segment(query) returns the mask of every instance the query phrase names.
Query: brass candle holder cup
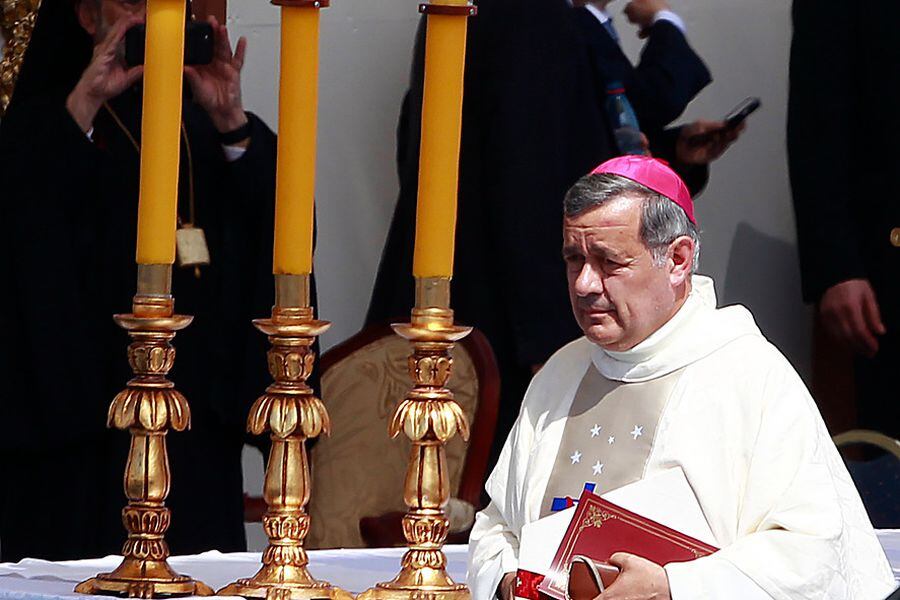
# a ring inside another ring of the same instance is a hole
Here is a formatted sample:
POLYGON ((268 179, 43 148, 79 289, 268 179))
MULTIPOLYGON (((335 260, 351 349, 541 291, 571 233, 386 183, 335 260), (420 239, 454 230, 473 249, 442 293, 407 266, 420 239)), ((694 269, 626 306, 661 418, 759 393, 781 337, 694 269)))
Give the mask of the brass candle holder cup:
POLYGON ((309 529, 310 519, 305 509, 310 497, 310 476, 306 441, 330 430, 330 421, 324 405, 306 382, 313 369, 315 356, 311 348, 316 338, 330 327, 330 323, 315 319, 309 300, 309 275, 276 275, 276 303, 270 319, 255 320, 253 325, 268 336, 272 347, 268 353, 268 366, 274 382, 251 408, 247 428, 257 436, 269 430, 272 443, 264 481, 264 497, 268 507, 262 523, 270 543, 262 555, 262 567, 253 577, 239 580, 219 590, 218 594, 275 600, 351 599, 352 595, 325 582, 314 580, 307 570, 308 559, 303 543, 309 529))
POLYGON ((128 503, 121 513, 128 536, 123 548, 123 561, 113 572, 100 574, 76 585, 75 592, 87 594, 122 595, 140 598, 153 598, 167 596, 212 595, 214 591, 204 584, 174 571, 167 562, 169 549, 164 537, 170 523, 170 510, 163 505, 170 489, 170 475, 166 444, 167 430, 184 431, 190 427, 190 410, 186 399, 166 377, 175 361, 175 350, 171 343, 177 332, 189 325, 193 317, 174 314, 174 302, 170 293, 171 265, 138 265, 138 292, 134 298, 132 314, 114 315, 115 322, 128 332, 133 341, 128 348, 129 362, 135 376, 110 404, 107 426, 130 431, 131 443, 125 471, 124 486, 128 503))
POLYGON ((413 343, 413 351, 408 364, 414 387, 396 409, 388 431, 393 439, 404 432, 412 443, 403 499, 410 509, 401 524, 409 548, 402 558, 400 572, 392 581, 380 583, 359 596, 359 600, 468 600, 471 594, 465 585, 455 583, 446 572, 446 557, 441 550, 449 532, 449 523, 443 511, 450 497, 450 480, 446 464, 445 443, 458 433, 467 441, 470 432, 466 417, 446 385, 451 375, 452 358, 450 353, 454 343, 470 333, 472 328, 453 325, 453 312, 449 308, 449 278, 425 278, 417 280, 416 308, 412 311, 411 323, 393 325, 395 332, 413 343))

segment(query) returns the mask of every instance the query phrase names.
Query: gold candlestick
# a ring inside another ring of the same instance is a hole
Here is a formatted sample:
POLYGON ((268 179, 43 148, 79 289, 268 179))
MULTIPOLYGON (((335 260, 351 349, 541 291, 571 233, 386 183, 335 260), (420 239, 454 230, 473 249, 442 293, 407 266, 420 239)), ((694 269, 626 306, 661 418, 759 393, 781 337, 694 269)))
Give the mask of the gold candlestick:
POLYGON ((174 571, 168 564, 169 549, 164 537, 170 523, 170 510, 163 505, 170 489, 170 474, 166 448, 167 430, 184 431, 190 427, 190 410, 186 399, 166 377, 175 361, 175 348, 170 344, 176 333, 190 324, 193 317, 174 314, 174 302, 170 293, 171 265, 138 265, 138 292, 133 301, 133 314, 114 315, 115 322, 127 330, 133 341, 128 348, 129 361, 135 376, 110 404, 107 426, 130 431, 131 441, 124 481, 128 504, 121 513, 128 536, 123 548, 123 561, 113 572, 100 574, 76 585, 75 592, 87 594, 124 595, 129 597, 150 598, 165 596, 212 595, 214 591, 204 584, 174 571))
POLYGON ((262 557, 262 567, 252 578, 239 580, 219 590, 218 594, 275 600, 351 599, 352 595, 323 581, 314 580, 307 570, 308 558, 302 544, 308 532, 310 519, 305 509, 310 497, 310 478, 306 440, 330 431, 330 420, 323 404, 306 382, 313 369, 315 356, 311 349, 316 337, 331 327, 329 322, 316 320, 309 301, 309 275, 276 275, 276 303, 270 319, 255 320, 254 325, 269 337, 272 347, 268 354, 269 371, 275 381, 255 403, 248 418, 248 431, 258 435, 270 430, 272 443, 264 483, 264 495, 268 508, 263 518, 263 526, 270 542, 262 557))
POLYGON ((443 511, 450 497, 450 480, 446 465, 445 444, 458 432, 466 442, 470 433, 467 419, 447 386, 451 374, 452 360, 450 352, 454 343, 470 333, 471 327, 461 327, 453 325, 453 311, 449 309, 450 278, 421 278, 417 280, 416 307, 412 311, 411 323, 392 325, 396 332, 413 343, 413 353, 409 359, 409 370, 415 386, 396 410, 389 428, 392 439, 404 432, 412 443, 403 499, 410 509, 403 519, 403 531, 409 547, 401 562, 401 571, 392 581, 378 584, 359 596, 359 600, 468 600, 471 594, 465 585, 455 583, 446 572, 446 555, 441 551, 449 530, 449 523, 443 511))

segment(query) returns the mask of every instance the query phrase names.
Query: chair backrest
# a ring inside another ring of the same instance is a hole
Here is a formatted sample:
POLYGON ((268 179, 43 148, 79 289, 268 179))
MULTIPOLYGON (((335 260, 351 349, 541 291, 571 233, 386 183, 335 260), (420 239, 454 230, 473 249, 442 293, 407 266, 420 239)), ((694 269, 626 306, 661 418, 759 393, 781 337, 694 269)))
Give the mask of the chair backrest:
MULTIPOLYGON (((320 360, 322 397, 332 421, 332 436, 320 438, 311 450, 312 494, 309 506, 311 527, 307 542, 307 548, 363 547, 364 543, 358 525, 360 518, 406 509, 402 496, 411 443, 403 436, 393 440, 388 437, 388 424, 396 407, 412 386, 407 366, 411 348, 410 343, 394 334, 387 322, 369 326, 352 338, 326 352, 320 360)), ((486 338, 476 330, 453 348, 453 372, 449 386, 473 427, 468 447, 457 435, 446 445, 452 495, 478 507, 496 422, 499 398, 499 375, 494 357, 486 338)))
POLYGON ((878 456, 862 461, 844 454, 844 460, 851 476, 858 490, 874 527, 879 529, 900 528, 900 441, 875 431, 867 430, 852 430, 834 436, 833 440, 840 450, 853 445, 864 445, 878 450, 878 456))

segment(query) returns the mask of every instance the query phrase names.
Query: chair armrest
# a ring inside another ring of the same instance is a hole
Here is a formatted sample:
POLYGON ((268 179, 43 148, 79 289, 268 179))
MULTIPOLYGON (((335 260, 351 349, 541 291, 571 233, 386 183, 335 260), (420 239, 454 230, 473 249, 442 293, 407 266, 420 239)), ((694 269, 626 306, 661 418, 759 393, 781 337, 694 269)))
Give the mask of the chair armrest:
POLYGON ((263 516, 267 509, 266 501, 260 496, 251 496, 245 492, 243 497, 244 511, 244 522, 251 523, 261 522, 263 516))

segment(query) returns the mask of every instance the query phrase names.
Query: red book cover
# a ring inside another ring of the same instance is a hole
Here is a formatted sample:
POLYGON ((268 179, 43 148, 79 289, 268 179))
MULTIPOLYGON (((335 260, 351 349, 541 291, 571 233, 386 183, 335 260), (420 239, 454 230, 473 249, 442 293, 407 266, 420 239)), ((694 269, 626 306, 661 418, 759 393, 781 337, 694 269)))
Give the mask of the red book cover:
POLYGON ((539 591, 559 600, 566 600, 567 572, 572 556, 584 555, 598 562, 606 562, 615 552, 626 552, 640 556, 661 565, 691 560, 717 552, 717 548, 615 505, 586 490, 581 496, 575 513, 551 565, 550 573, 539 586, 539 591))

